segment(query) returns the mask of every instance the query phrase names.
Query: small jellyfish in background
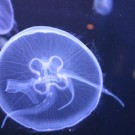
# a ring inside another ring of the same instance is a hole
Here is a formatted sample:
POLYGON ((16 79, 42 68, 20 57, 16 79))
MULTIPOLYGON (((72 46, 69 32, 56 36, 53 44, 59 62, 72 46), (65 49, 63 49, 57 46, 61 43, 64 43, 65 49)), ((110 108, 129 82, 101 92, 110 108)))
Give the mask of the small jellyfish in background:
POLYGON ((12 5, 11 0, 0 0, 0 35, 4 35, 9 33, 12 29, 14 27, 16 29, 17 29, 16 26, 17 28, 14 18, 14 13, 12 5))
POLYGON ((2 109, 7 115, 3 122, 2 127, 3 127, 6 120, 9 117, 16 121, 18 123, 28 128, 31 128, 37 131, 51 131, 63 129, 75 125, 91 114, 96 108, 99 102, 102 93, 107 94, 113 97, 124 107, 123 102, 116 96, 103 87, 103 81, 101 69, 95 57, 91 51, 78 39, 72 35, 62 30, 50 27, 40 26, 29 28, 19 33, 10 39, 2 49, 0 53, 0 105, 2 109))
POLYGON ((102 15, 107 15, 112 11, 113 1, 111 0, 94 0, 94 6, 93 7, 96 12, 102 15))

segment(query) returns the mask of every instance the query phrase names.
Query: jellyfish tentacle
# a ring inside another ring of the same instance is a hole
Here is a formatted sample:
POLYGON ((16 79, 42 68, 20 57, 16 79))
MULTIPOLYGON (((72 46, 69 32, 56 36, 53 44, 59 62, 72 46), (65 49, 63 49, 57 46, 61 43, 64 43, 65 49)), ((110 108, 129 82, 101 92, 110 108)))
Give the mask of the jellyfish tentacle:
POLYGON ((122 100, 111 92, 104 88, 103 88, 102 92, 107 95, 111 96, 112 97, 117 101, 118 101, 121 106, 124 107, 125 107, 125 106, 122 100))
POLYGON ((96 84, 90 81, 89 81, 86 79, 77 75, 73 74, 65 74, 65 76, 68 76, 66 77, 71 78, 79 81, 87 84, 97 89, 98 90, 99 89, 99 85, 96 84))
MULTIPOLYGON (((36 112, 36 108, 42 108, 41 111, 43 109, 45 111, 43 108, 46 107, 46 109, 50 107, 52 103, 54 103, 55 98, 56 94, 54 89, 52 93, 51 89, 52 90, 50 86, 48 86, 48 90, 49 89, 47 93, 46 94, 46 98, 39 104, 33 107, 34 110, 34 107, 36 112)), ((39 111, 38 109, 37 112, 39 111)))
POLYGON ((40 103, 32 107, 21 109, 17 110, 7 113, 7 118, 10 117, 14 117, 16 115, 22 115, 29 114, 30 115, 35 114, 41 112, 43 112, 50 108, 55 101, 56 99, 56 94, 55 90, 51 90, 54 92, 51 92, 47 93, 46 98, 40 103), (31 110, 33 111, 30 111, 31 110))
POLYGON ((6 122, 9 117, 10 116, 6 115, 1 125, 1 129, 2 128, 4 127, 6 122))
POLYGON ((33 79, 29 80, 30 81, 23 82, 15 80, 10 79, 7 81, 7 85, 5 91, 9 93, 16 93, 20 92, 25 94, 31 101, 32 103, 36 104, 40 103, 39 102, 37 98, 35 91, 34 93, 31 87, 32 85, 33 79))
POLYGON ((74 88, 72 83, 71 80, 67 79, 69 80, 68 83, 68 87, 71 94, 71 98, 69 102, 58 109, 58 110, 62 110, 63 109, 72 103, 72 102, 74 98, 74 88))

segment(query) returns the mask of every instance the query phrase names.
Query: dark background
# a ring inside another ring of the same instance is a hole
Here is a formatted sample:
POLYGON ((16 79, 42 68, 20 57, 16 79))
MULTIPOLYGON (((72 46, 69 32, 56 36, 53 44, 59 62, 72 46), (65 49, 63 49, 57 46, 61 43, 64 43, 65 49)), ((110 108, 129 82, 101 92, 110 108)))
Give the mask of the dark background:
MULTIPOLYGON (((10 119, 8 119, 3 129, 0 129, 0 135, 26 135, 33 134, 44 135, 42 134, 51 135, 81 135, 85 134, 90 135, 135 135, 135 25, 135 0, 114 0, 112 12, 108 15, 104 16, 98 14, 92 10, 93 0, 12 0, 14 10, 15 14, 15 19, 18 26, 18 32, 29 27, 38 25, 49 26, 55 27, 69 32, 77 37, 89 47, 94 54, 98 60, 102 69, 104 76, 104 86, 115 94, 122 99, 125 104, 125 108, 123 108, 112 98, 108 96, 103 94, 99 104, 95 111, 88 117, 76 126, 70 128, 55 132, 43 133, 38 133, 26 128, 19 125, 10 119), (94 30, 89 30, 86 28, 87 24, 94 24, 94 30)), ((1 110, 0 115, 0 123, 4 119, 5 115, 1 110)))

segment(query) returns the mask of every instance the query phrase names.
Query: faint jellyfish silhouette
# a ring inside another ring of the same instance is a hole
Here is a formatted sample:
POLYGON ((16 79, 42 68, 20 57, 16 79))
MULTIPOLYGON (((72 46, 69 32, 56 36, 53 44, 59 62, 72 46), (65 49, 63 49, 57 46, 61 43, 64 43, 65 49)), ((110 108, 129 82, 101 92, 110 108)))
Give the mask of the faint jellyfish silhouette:
POLYGON ((100 14, 102 15, 106 15, 110 13, 112 10, 113 3, 112 0, 94 0, 94 6, 93 6, 95 11, 100 14))
POLYGON ((0 35, 4 35, 9 33, 12 29, 14 27, 16 30, 17 28, 15 28, 16 26, 17 27, 14 19, 14 13, 12 5, 11 0, 1 0, 0 7, 0 35))
POLYGON ((109 95, 113 97, 123 106, 124 106, 123 102, 117 97, 103 87, 102 73, 99 65, 95 57, 89 49, 79 40, 72 35, 64 31, 55 28, 40 26, 29 28, 19 33, 10 39, 2 49, 0 56, 0 104, 2 109, 7 115, 2 125, 3 128, 6 119, 9 117, 27 128, 31 128, 37 131, 49 131, 58 130, 72 126, 78 123, 91 114, 96 108, 99 102, 100 97, 102 92, 109 95))

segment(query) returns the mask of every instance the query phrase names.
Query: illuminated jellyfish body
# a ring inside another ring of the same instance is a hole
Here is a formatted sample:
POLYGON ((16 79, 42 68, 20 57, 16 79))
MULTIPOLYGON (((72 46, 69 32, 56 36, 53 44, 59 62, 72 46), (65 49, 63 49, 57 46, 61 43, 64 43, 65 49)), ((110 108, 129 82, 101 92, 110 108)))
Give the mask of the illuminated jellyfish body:
POLYGON ((113 3, 112 0, 94 0, 94 10, 98 13, 102 15, 106 15, 110 13, 112 11, 112 7, 113 3))
POLYGON ((0 35, 8 34, 11 30, 15 24, 14 19, 14 14, 12 5, 11 0, 0 0, 0 35))
POLYGON ((123 102, 117 97, 104 88, 103 87, 102 73, 99 65, 96 59, 90 50, 80 41, 72 35, 64 31, 54 28, 48 27, 35 27, 29 28, 19 33, 10 39, 2 49, 0 56, 0 103, 2 108, 7 115, 4 121, 2 127, 8 117, 14 119, 18 123, 26 127, 31 128, 37 131, 50 131, 57 130, 69 127, 74 125, 78 123, 86 117, 90 115, 93 110, 97 107, 102 92, 112 96, 119 101, 122 106, 124 106, 123 102))

